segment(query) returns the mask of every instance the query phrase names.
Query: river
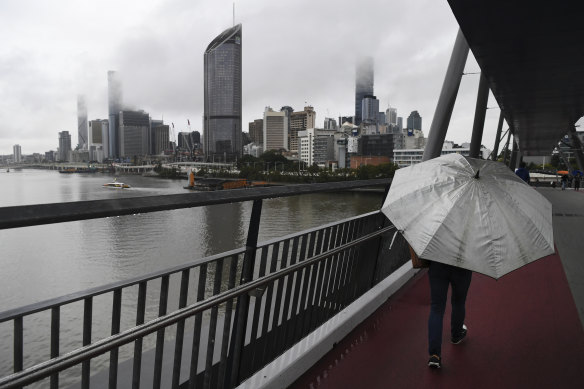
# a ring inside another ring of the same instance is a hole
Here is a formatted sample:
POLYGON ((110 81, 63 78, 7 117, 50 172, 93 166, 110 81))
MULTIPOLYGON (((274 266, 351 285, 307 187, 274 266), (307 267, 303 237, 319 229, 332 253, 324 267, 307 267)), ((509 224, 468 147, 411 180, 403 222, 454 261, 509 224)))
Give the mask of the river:
MULTIPOLYGON (((238 203, 177 210, 5 230, 0 230, 0 311, 6 310, 93 287, 149 273, 243 246, 245 241, 252 202, 238 203)), ((184 193, 185 180, 168 180, 135 175, 121 176, 117 180, 130 184, 131 188, 122 190, 103 187, 103 183, 110 182, 115 177, 107 174, 61 174, 56 171, 23 169, 0 172, 0 207, 46 203, 148 196, 184 193)), ((382 199, 381 193, 359 192, 339 192, 305 195, 265 200, 263 204, 259 240, 263 241, 356 215, 379 209, 382 199)), ((0 376, 8 374, 11 368, 11 353, 2 352, 0 358, 0 376)), ((0 326, 0 334, 9 334, 8 322, 0 326)), ((32 328, 31 333, 36 334, 39 328, 32 328)), ((65 312, 62 321, 68 320, 65 312)))

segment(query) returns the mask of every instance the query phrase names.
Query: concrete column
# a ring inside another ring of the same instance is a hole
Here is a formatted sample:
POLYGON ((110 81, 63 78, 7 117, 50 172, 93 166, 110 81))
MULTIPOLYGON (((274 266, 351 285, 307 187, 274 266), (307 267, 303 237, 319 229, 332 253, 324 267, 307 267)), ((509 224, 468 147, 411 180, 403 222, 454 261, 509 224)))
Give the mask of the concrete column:
POLYGON ((499 145, 500 145, 500 141, 503 124, 504 118, 503 111, 501 110, 498 124, 495 142, 494 147, 492 154, 492 160, 495 161, 497 160, 499 145))
POLYGON ((460 29, 459 29, 446 73, 445 77, 432 123, 430 129, 427 142, 422 159, 423 161, 440 156, 454 105, 467 58, 469 49, 468 45, 460 29))
POLYGON ((475 110, 475 114, 469 154, 470 158, 479 158, 481 144, 488 100, 489 88, 486 78, 482 72, 481 72, 477 96, 477 100, 475 110))

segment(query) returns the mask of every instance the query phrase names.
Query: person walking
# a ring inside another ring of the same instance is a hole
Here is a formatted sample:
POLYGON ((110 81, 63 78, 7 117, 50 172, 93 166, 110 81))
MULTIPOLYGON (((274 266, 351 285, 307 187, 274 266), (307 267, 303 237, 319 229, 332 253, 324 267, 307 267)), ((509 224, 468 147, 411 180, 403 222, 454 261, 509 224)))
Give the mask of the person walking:
POLYGON ((441 352, 443 325, 443 319, 445 311, 449 286, 452 286, 451 302, 452 308, 450 324, 451 344, 459 344, 465 339, 468 329, 464 323, 466 314, 465 306, 467 295, 470 285, 472 276, 472 272, 469 270, 433 261, 429 261, 429 268, 428 272, 430 285, 431 303, 430 313, 428 321, 429 355, 428 366, 432 368, 441 368, 442 364, 441 352))
POLYGON ((566 189, 566 187, 568 179, 567 175, 562 175, 561 180, 561 189, 564 190, 566 189))
POLYGON ((521 162, 520 166, 517 170, 516 168, 515 174, 518 176, 529 185, 530 183, 530 176, 529 171, 525 162, 521 162))
POLYGON ((574 180, 574 187, 576 191, 579 191, 581 178, 580 175, 575 175, 574 180))

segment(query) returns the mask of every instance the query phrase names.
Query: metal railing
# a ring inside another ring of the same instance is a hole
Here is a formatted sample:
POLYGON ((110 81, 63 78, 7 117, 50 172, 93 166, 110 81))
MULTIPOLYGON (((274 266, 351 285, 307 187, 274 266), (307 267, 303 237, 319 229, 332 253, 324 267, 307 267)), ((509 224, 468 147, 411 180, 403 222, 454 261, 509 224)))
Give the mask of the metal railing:
MULTIPOLYGON (((233 387, 257 371, 341 310, 402 264, 408 256, 406 244, 398 234, 391 250, 387 250, 396 231, 380 212, 373 212, 258 244, 257 240, 261 215, 262 198, 276 197, 368 186, 372 184, 388 184, 386 180, 228 191, 220 194, 224 203, 243 198, 254 200, 246 247, 199 260, 170 269, 0 313, 0 323, 13 322, 13 374, 0 378, 0 388, 20 387, 47 379, 51 388, 56 388, 67 369, 81 365, 79 385, 88 389, 104 366, 91 366, 96 357, 109 353, 107 380, 109 388, 132 386, 136 389, 147 382, 155 388, 163 386, 197 388, 233 387), (26 320, 37 314, 50 314, 50 335, 46 341, 50 359, 27 366, 24 350, 25 340, 23 328, 26 320), (68 353, 59 353, 60 336, 73 336, 62 331, 61 310, 78 308, 77 330, 82 339, 80 347, 68 353), (94 302, 97 298, 110 300, 111 318, 109 335, 94 340, 94 302), (120 359, 120 351, 123 346, 133 348, 120 359), (153 319, 145 320, 151 311, 155 311, 153 319), (124 295, 130 303, 121 303, 124 295), (177 308, 169 311, 170 304, 177 308)), ((133 207, 131 212, 118 200, 97 200, 92 209, 99 214, 109 212, 106 201, 121 214, 153 211, 162 206, 167 210, 173 199, 159 197, 155 199, 141 198, 149 207, 133 207)), ((37 209, 36 219, 24 218, 14 209, 0 208, 0 226, 44 224, 52 220, 37 209)), ((60 205, 57 219, 77 220, 98 217, 93 214, 77 215, 78 202, 60 205)), ((205 205, 210 201, 207 193, 189 195, 192 206, 205 205)), ((176 208, 185 207, 183 201, 173 201, 176 208)), ((45 213, 55 214, 55 209, 44 208, 45 213)))

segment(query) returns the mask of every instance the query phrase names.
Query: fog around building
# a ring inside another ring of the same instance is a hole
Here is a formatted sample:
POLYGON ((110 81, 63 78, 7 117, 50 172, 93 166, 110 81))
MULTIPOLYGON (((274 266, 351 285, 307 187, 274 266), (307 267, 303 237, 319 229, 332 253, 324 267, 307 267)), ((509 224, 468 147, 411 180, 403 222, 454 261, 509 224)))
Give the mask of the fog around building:
MULTIPOLYGON (((203 99, 203 54, 210 41, 233 24, 233 2, 224 0, 150 0, 146 1, 80 0, 3 0, 0 4, 0 35, 4 38, 0 53, 0 154, 11 154, 13 144, 21 144, 23 155, 57 149, 59 131, 70 131, 73 146, 77 144, 77 95, 85 95, 89 120, 108 119, 108 70, 115 70, 121 79, 124 107, 146 110, 152 118, 175 124, 175 131, 202 131, 203 99)), ((237 0, 235 4, 235 23, 242 23, 243 73, 243 127, 246 132, 249 122, 262 117, 265 107, 291 106, 297 111, 310 104, 317 112, 316 127, 323 127, 324 117, 353 116, 355 108, 355 67, 361 58, 369 56, 374 60, 374 90, 383 112, 390 104, 405 121, 411 111, 417 110, 423 118, 423 130, 427 137, 458 26, 447 2, 432 0, 364 0, 357 2, 326 0, 299 0, 288 2, 261 0, 237 0)), ((470 141, 479 76, 470 74, 463 77, 447 139, 459 143, 470 141)), ((492 149, 499 112, 496 102, 490 95, 482 144, 492 149)), ((471 53, 465 72, 480 71, 471 53)))

